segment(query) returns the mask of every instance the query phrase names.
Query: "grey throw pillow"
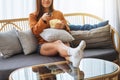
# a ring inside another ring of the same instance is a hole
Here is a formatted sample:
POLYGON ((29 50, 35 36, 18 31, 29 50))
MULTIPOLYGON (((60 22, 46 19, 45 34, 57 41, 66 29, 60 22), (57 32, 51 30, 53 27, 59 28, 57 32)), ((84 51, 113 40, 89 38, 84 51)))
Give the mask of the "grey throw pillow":
POLYGON ((111 41, 112 37, 111 39, 110 25, 106 25, 106 26, 93 29, 84 31, 79 30, 77 31, 71 31, 71 33, 75 39, 72 43, 75 47, 78 45, 81 40, 85 40, 87 44, 86 48, 104 48, 113 47, 112 40, 111 41))
POLYGON ((26 31, 18 31, 18 36, 23 49, 23 51, 25 55, 30 54, 36 51, 37 49, 37 41, 35 37, 32 33, 30 29, 26 31))
POLYGON ((48 28, 50 29, 45 29, 40 35, 43 39, 49 42, 54 42, 52 41, 60 40, 64 42, 70 42, 74 40, 74 39, 71 34, 64 30, 58 29, 54 29, 48 28))
POLYGON ((16 34, 16 30, 12 30, 10 31, 4 32, 0 32, 0 52, 2 56, 2 57, 7 58, 13 55, 18 54, 22 52, 22 48, 20 44, 19 40, 16 34))

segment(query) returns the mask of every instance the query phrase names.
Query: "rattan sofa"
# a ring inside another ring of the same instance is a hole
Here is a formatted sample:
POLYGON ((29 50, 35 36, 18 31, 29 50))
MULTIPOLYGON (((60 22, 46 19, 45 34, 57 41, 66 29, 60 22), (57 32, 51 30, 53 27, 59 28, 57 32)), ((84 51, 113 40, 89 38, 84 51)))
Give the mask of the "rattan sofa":
MULTIPOLYGON (((63 58, 59 56, 51 57, 42 56, 38 54, 34 53, 26 56, 22 53, 20 54, 18 54, 9 58, 5 59, 1 57, 0 58, 0 80, 7 80, 10 73, 14 70, 22 67, 34 65, 40 64, 53 62, 65 60, 64 58, 63 60, 63 58)), ((89 58, 98 58, 111 61, 117 62, 119 61, 120 45, 120 39, 117 32, 116 32, 114 28, 111 27, 112 37, 111 36, 112 40, 113 44, 114 44, 114 48, 106 49, 99 49, 101 48, 93 49, 85 49, 85 53, 84 57, 89 58), (119 43, 115 43, 116 40, 119 43)), ((65 17, 68 22, 68 24, 94 24, 102 21, 104 20, 94 15, 89 14, 85 13, 71 13, 69 14, 64 14, 65 17)), ((28 29, 29 29, 29 25, 28 18, 20 18, 18 19, 12 19, 4 20, 0 20, 0 32, 3 32, 8 31, 12 29, 13 29, 13 27, 17 29, 17 30, 24 31, 28 29)))

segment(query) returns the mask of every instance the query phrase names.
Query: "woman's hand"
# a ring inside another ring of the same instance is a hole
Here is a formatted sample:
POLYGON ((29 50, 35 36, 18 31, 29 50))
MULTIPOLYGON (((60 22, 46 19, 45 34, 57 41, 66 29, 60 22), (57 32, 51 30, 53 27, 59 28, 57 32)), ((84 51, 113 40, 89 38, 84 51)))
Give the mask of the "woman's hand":
POLYGON ((58 29, 64 29, 65 27, 64 23, 60 22, 62 23, 56 23, 55 28, 58 29))
POLYGON ((48 13, 44 13, 42 17, 41 18, 45 21, 49 21, 51 18, 50 14, 49 16, 48 13))

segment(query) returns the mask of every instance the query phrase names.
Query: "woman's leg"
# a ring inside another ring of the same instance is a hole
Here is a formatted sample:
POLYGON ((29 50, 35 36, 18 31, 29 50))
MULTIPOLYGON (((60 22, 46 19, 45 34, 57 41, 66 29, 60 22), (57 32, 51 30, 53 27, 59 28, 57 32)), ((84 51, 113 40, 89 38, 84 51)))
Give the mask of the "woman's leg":
POLYGON ((40 51, 40 54, 48 56, 52 56, 58 54, 59 51, 60 56, 64 57, 68 56, 67 51, 68 47, 68 43, 67 46, 59 40, 54 42, 48 43, 46 43, 42 44, 40 51))
POLYGON ((73 48, 72 48, 68 46, 65 45, 62 41, 58 40, 59 41, 56 41, 52 43, 46 43, 41 46, 40 54, 41 53, 43 55, 52 56, 57 54, 58 51, 60 55, 60 56, 65 57, 69 57, 67 56, 71 57, 69 59, 73 64, 73 66, 78 67, 81 59, 82 59, 83 55, 83 51, 86 46, 86 45, 85 41, 81 41, 79 45, 77 46, 79 47, 73 48))
POLYGON ((59 52, 62 57, 68 57, 69 55, 69 60, 72 62, 74 67, 78 67, 80 63, 80 61, 83 57, 84 53, 83 54, 84 49, 86 46, 86 45, 85 41, 82 40, 79 45, 75 48, 72 48, 63 44, 61 41, 57 41, 60 43, 56 43, 59 45, 55 45, 58 47, 56 47, 58 52, 59 52))

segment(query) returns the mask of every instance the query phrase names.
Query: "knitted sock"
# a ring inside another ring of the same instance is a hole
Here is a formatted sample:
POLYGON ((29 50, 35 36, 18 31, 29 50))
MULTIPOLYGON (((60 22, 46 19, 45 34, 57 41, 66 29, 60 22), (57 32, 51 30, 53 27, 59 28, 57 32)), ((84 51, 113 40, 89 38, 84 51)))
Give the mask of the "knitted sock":
POLYGON ((68 55, 70 55, 70 58, 69 58, 72 63, 74 67, 79 67, 80 61, 83 57, 83 53, 84 55, 83 51, 86 46, 86 42, 82 40, 79 45, 75 48, 69 48, 68 51, 68 55))

